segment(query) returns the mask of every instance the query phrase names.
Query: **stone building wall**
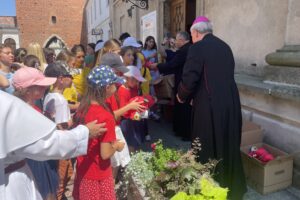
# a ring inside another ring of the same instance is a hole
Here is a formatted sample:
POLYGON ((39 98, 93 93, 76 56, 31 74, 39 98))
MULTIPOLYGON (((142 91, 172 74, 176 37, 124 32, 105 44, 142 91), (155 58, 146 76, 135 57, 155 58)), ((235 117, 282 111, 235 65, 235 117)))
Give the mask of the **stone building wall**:
POLYGON ((87 33, 86 37, 89 43, 93 42, 94 43, 101 39, 104 41, 108 40, 111 36, 110 24, 111 22, 109 16, 109 3, 111 3, 107 0, 105 1, 93 0, 87 0, 86 3, 85 10, 85 14, 84 16, 86 20, 87 33), (99 32, 97 33, 95 35, 95 32, 99 32), (93 32, 94 29, 94 34, 93 32))
POLYGON ((66 46, 70 47, 81 42, 84 37, 82 37, 82 31, 86 30, 82 28, 83 24, 83 12, 85 0, 25 0, 16 0, 16 10, 17 22, 19 27, 20 35, 20 47, 26 47, 32 42, 37 42, 41 45, 44 46, 49 39, 53 36, 57 36, 62 39, 66 46), (56 17, 56 23, 53 22, 52 17, 56 17))
POLYGON ((216 0, 212 1, 208 0, 201 0, 199 11, 210 18, 213 23, 214 29, 214 34, 226 41, 231 47, 235 56, 236 66, 236 71, 239 72, 241 71, 250 74, 261 75, 263 67, 266 65, 265 58, 266 55, 271 52, 282 47, 285 41, 286 25, 288 13, 288 0, 249 0, 245 1, 235 0, 226 1, 226 3, 222 0, 216 0))
POLYGON ((135 8, 132 11, 132 18, 128 14, 128 10, 132 4, 130 3, 126 3, 121 0, 114 0, 110 5, 110 16, 112 23, 113 32, 112 37, 118 39, 121 33, 126 32, 130 33, 134 37, 141 40, 141 32, 140 19, 145 15, 156 10, 157 14, 157 43, 161 42, 163 38, 164 30, 164 22, 163 17, 164 1, 159 0, 155 0, 149 1, 149 7, 147 10, 143 9, 135 8))
MULTIPOLYGON (((196 15, 205 15, 209 17, 213 23, 214 29, 214 34, 228 43, 231 47, 235 56, 236 66, 236 72, 259 76, 263 76, 264 70, 264 66, 266 65, 265 56, 277 49, 282 48, 285 44, 289 44, 295 41, 300 41, 300 37, 295 30, 300 28, 300 23, 299 12, 295 9, 300 3, 298 0, 250 0, 246 1, 234 0, 226 1, 226 5, 223 0, 196 0, 196 15)), ((168 6, 169 0, 153 0, 149 1, 149 10, 135 9, 132 12, 132 18, 128 17, 127 11, 130 7, 131 3, 126 3, 121 0, 113 0, 110 6, 111 19, 113 23, 113 37, 117 39, 122 32, 128 32, 135 37, 140 38, 140 32, 139 19, 144 15, 155 10, 157 11, 158 43, 162 40, 164 34, 170 30, 170 26, 169 21, 170 11, 168 6)))
POLYGON ((131 7, 130 3, 126 3, 121 0, 114 0, 110 5, 110 17, 112 22, 113 34, 112 33, 113 38, 114 38, 118 39, 121 33, 126 32, 130 33, 133 37, 137 37, 137 28, 136 30, 137 22, 137 9, 132 10, 132 17, 130 17, 129 18, 127 10, 131 7))

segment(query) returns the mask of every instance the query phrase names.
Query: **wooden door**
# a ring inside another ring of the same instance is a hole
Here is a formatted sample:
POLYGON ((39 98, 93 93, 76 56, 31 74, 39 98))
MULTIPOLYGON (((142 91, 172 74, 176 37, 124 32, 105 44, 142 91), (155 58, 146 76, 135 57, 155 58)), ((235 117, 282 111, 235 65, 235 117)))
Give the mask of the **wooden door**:
POLYGON ((186 11, 186 0, 172 0, 171 3, 171 33, 174 37, 178 31, 185 31, 186 11))

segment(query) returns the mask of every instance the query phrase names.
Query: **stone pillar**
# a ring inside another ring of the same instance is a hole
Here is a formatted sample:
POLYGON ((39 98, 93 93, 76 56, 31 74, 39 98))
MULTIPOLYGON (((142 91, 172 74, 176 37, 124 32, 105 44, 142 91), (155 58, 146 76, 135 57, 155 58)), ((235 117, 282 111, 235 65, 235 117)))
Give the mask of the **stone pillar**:
POLYGON ((285 45, 300 45, 300 37, 299 33, 300 27, 300 1, 298 0, 289 0, 288 13, 286 33, 285 41, 285 45))
POLYGON ((286 28, 285 38, 284 45, 281 49, 276 50, 276 52, 268 54, 266 57, 266 62, 270 65, 265 67, 264 72, 265 70, 265 79, 270 81, 281 82, 290 84, 294 84, 300 86, 300 82, 299 78, 300 74, 300 36, 299 32, 300 28, 300 0, 289 0, 286 28))

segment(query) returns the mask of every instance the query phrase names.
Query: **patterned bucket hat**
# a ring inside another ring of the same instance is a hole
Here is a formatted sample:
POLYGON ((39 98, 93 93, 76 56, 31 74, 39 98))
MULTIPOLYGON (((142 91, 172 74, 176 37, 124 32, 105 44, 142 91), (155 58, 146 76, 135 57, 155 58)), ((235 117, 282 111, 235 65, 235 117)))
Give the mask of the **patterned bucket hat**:
POLYGON ((89 74, 87 78, 87 83, 94 87, 101 87, 116 83, 124 84, 126 80, 116 75, 112 69, 109 66, 105 65, 102 65, 95 67, 89 74))

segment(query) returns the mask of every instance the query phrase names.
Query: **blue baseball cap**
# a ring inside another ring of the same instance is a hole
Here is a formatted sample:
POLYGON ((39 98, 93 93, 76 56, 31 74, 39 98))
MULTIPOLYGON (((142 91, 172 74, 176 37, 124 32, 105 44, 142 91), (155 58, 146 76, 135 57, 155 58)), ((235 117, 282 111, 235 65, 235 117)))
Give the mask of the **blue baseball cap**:
POLYGON ((101 65, 92 69, 92 70, 87 77, 87 83, 94 87, 101 87, 109 85, 114 83, 118 83, 123 84, 126 82, 125 79, 122 78, 116 75, 112 69, 107 65, 101 65))

